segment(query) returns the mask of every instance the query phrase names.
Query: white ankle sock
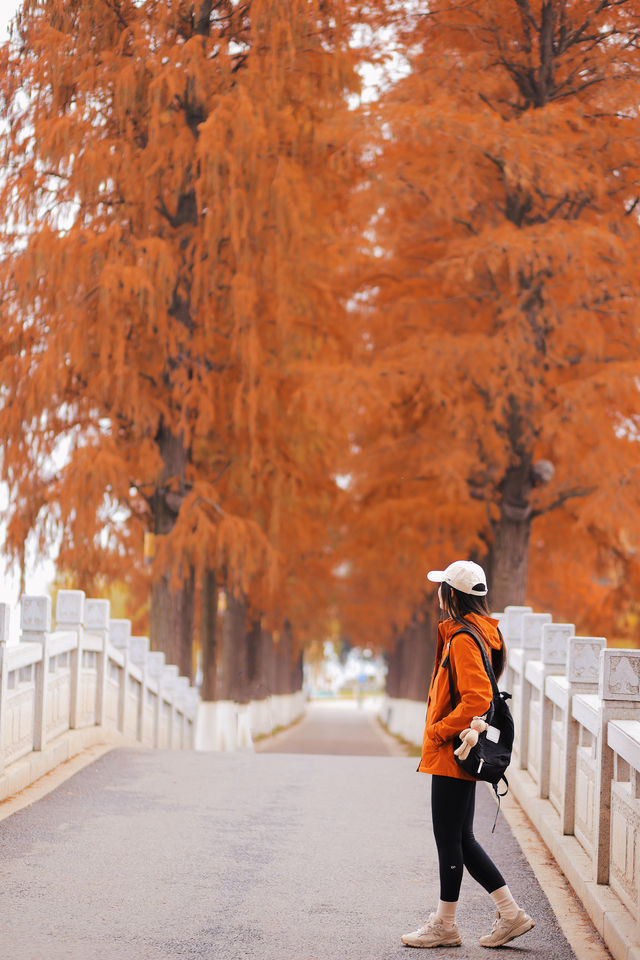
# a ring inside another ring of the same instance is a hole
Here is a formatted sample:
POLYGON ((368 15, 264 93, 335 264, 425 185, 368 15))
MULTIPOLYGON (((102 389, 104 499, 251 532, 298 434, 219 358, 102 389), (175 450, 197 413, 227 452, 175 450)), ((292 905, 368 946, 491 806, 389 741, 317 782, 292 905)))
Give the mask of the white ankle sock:
POLYGON ((447 901, 439 900, 436 915, 443 923, 445 927, 452 928, 455 923, 455 917, 458 901, 451 902, 447 901))
POLYGON ((514 920, 518 913, 519 908, 512 895, 507 884, 491 893, 491 896, 494 900, 499 911, 501 917, 507 920, 514 920))

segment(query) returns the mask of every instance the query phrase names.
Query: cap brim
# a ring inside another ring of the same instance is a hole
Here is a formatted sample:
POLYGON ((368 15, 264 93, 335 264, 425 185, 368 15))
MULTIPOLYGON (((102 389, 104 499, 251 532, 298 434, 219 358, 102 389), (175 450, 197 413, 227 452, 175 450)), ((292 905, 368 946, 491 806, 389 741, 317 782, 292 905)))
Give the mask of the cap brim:
POLYGON ((440 583, 444 581, 445 571, 429 571, 427 574, 427 579, 432 582, 440 583))

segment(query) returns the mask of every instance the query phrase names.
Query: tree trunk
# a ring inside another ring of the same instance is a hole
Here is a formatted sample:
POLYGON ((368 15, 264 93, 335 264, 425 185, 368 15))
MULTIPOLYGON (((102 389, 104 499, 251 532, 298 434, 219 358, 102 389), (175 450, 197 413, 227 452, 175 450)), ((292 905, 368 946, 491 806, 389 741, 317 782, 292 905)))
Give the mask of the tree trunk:
POLYGON ((293 644, 291 626, 288 620, 285 620, 280 636, 279 649, 278 692, 283 695, 287 695, 291 693, 291 670, 292 648, 293 644))
POLYGON ((264 697, 274 695, 276 691, 276 650, 273 635, 269 632, 265 632, 264 636, 263 655, 263 685, 264 689, 263 693, 264 697))
POLYGON ((413 630, 414 637, 412 663, 412 680, 408 695, 411 700, 426 701, 429 684, 433 667, 435 648, 432 625, 430 621, 428 610, 418 612, 414 619, 413 630))
POLYGON ((412 641, 411 624, 407 624, 402 633, 402 638, 400 668, 400 697, 406 700, 409 696, 409 692, 412 676, 412 641))
POLYGON ((404 699, 409 699, 413 676, 413 662, 414 658, 413 653, 414 640, 413 623, 409 622, 405 627, 402 633, 401 660, 400 687, 400 696, 404 699))
POLYGON ((385 689, 388 697, 395 699, 399 697, 399 664, 401 652, 400 649, 400 637, 394 629, 391 649, 387 652, 387 672, 385 689))
POLYGON ((202 699, 206 701, 212 701, 217 699, 217 680, 218 658, 217 638, 218 596, 216 574, 215 570, 206 570, 204 576, 202 588, 201 623, 200 632, 202 655, 202 699))
POLYGON ((165 652, 167 664, 177 664, 181 675, 193 680, 192 644, 194 621, 194 586, 192 573, 188 578, 177 590, 172 589, 170 574, 164 574, 152 584, 151 591, 150 626, 152 648, 165 652))
MULTIPOLYGON (((154 648, 165 652, 167 662, 178 665, 181 675, 193 678, 194 577, 189 569, 178 587, 174 586, 170 572, 164 571, 152 582, 150 616, 151 643, 154 648)), ((154 531, 157 536, 168 536, 175 524, 184 492, 187 458, 187 453, 182 435, 177 436, 161 424, 156 439, 164 464, 151 503, 154 522, 154 531)))
MULTIPOLYGON (((494 611, 501 612, 508 604, 523 605, 526 594, 530 534, 532 519, 531 495, 534 487, 540 480, 536 479, 533 462, 533 451, 535 432, 531 427, 531 411, 517 396, 509 395, 508 402, 507 434, 512 456, 511 462, 500 484, 498 502, 499 518, 492 523, 492 542, 489 555, 488 570, 489 603, 494 611)), ((522 292, 527 297, 524 307, 531 329, 532 342, 536 343, 540 356, 544 353, 544 338, 538 322, 538 314, 541 304, 540 286, 523 282, 522 292)), ((534 357, 539 360, 537 352, 534 357)))
POLYGON ((389 656, 389 672, 387 678, 387 690, 390 696, 394 698, 402 699, 406 697, 406 689, 407 673, 406 669, 407 651, 407 627, 399 633, 396 633, 395 642, 392 650, 389 656))
POLYGON ((297 693, 303 688, 303 655, 302 651, 297 651, 292 657, 290 667, 290 688, 292 693, 297 693))
POLYGON ((247 635, 247 670, 249 699, 254 700, 265 699, 268 695, 267 675, 270 646, 270 635, 263 629, 260 617, 255 617, 251 623, 247 635))
POLYGON ((408 660, 410 671, 407 678, 407 684, 406 697, 411 700, 421 700, 424 683, 423 673, 424 669, 424 647, 423 640, 424 634, 423 625, 415 613, 408 630, 409 647, 408 651, 409 655, 408 660))
POLYGON ((508 604, 523 605, 526 593, 530 535, 532 516, 530 497, 532 490, 531 457, 523 457, 518 465, 509 469, 501 486, 500 516, 493 526, 493 539, 489 557, 488 571, 489 601, 493 610, 500 613, 508 604))
POLYGON ((217 681, 218 699, 243 703, 248 701, 247 658, 247 604, 244 596, 228 593, 227 598, 227 606, 222 623, 221 661, 217 681))
MULTIPOLYGON (((150 619, 152 644, 165 652, 169 662, 177 663, 182 674, 193 678, 193 640, 195 595, 193 569, 184 574, 182 585, 174 590, 168 575, 163 574, 152 586, 150 619)), ((186 470, 189 455, 183 433, 176 434, 161 421, 156 438, 163 465, 158 485, 151 501, 156 535, 167 536, 174 527, 185 492, 186 470)), ((193 263, 190 254, 186 254, 182 270, 175 287, 169 313, 181 324, 189 347, 178 355, 168 359, 163 376, 168 395, 172 395, 172 384, 177 368, 188 374, 191 361, 190 342, 193 332, 193 318, 191 312, 191 295, 193 279, 193 263)), ((181 230, 180 249, 186 253, 192 241, 192 235, 187 227, 197 227, 199 216, 193 170, 189 172, 177 203, 175 214, 171 216, 165 209, 165 215, 172 228, 181 230)), ((199 136, 199 124, 205 119, 198 104, 186 97, 184 103, 184 111, 195 139, 199 136)), ((194 25, 196 34, 206 36, 210 29, 211 0, 201 0, 194 25)))
POLYGON ((489 572, 490 601, 492 610, 502 612, 508 604, 524 605, 526 594, 531 518, 526 517, 519 519, 513 517, 501 510, 500 520, 494 527, 494 536, 490 557, 489 572))
POLYGON ((289 622, 285 621, 274 646, 272 684, 272 693, 279 695, 285 695, 291 692, 290 687, 290 672, 292 648, 292 643, 291 630, 289 622))

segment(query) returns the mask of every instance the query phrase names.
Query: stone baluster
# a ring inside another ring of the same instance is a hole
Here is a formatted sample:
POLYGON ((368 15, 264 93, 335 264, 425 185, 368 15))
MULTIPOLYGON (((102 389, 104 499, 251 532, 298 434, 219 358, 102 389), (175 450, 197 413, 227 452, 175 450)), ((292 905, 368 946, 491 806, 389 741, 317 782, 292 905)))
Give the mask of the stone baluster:
POLYGON ((575 634, 575 626, 571 624, 544 623, 542 627, 541 690, 540 722, 537 730, 539 767, 538 796, 545 799, 549 797, 550 759, 551 755, 551 730, 553 715, 553 703, 545 695, 546 677, 554 675, 564 675, 566 671, 569 639, 575 634))
POLYGON ((85 595, 82 590, 59 590, 56 599, 56 624, 58 628, 75 632, 77 639, 76 645, 70 652, 70 692, 69 725, 70 729, 76 729, 79 725, 80 695, 80 683, 82 663, 82 643, 85 595))
POLYGON ((176 683, 179 677, 179 669, 177 665, 171 664, 164 667, 162 678, 162 685, 163 689, 167 694, 166 701, 169 705, 168 728, 168 739, 167 748, 173 748, 173 734, 175 707, 175 689, 176 683))
POLYGON ((108 631, 110 612, 110 602, 105 599, 86 599, 84 606, 84 624, 85 632, 98 636, 101 640, 101 649, 98 660, 96 692, 95 723, 102 726, 105 722, 106 694, 108 674, 109 640, 108 631))
POLYGON ((571 637, 568 642, 567 661, 567 677, 568 685, 563 736, 563 748, 564 768, 562 774, 562 801, 560 815, 564 835, 573 835, 575 822, 576 782, 576 768, 579 733, 579 724, 572 715, 573 695, 585 693, 596 693, 598 684, 600 652, 606 647, 606 639, 602 637, 571 637))
POLYGON ((38 643, 41 647, 41 659, 36 665, 33 750, 42 751, 46 744, 47 685, 49 666, 48 640, 51 630, 51 600, 49 596, 36 596, 24 595, 21 600, 21 640, 26 643, 38 643))
POLYGON ((153 740, 153 747, 158 748, 160 744, 162 696, 162 678, 165 665, 165 656, 164 652, 158 651, 153 651, 146 654, 145 665, 146 673, 152 679, 156 680, 157 686, 157 695, 154 713, 153 740))
POLYGON ((242 704, 237 706, 237 748, 248 750, 253 750, 253 741, 251 732, 250 711, 248 704, 242 704))
POLYGON ((131 636, 130 641, 129 654, 131 662, 140 668, 141 674, 140 698, 138 704, 138 710, 136 730, 137 739, 142 742, 144 738, 144 718, 146 691, 146 659, 149 652, 149 638, 142 636, 131 636))
POLYGON ((127 694, 128 678, 129 649, 131 634, 131 621, 126 619, 109 619, 109 640, 112 646, 121 653, 123 658, 122 679, 119 691, 118 704, 118 713, 117 728, 123 734, 126 729, 127 694))
POLYGON ((201 700, 198 690, 194 687, 190 687, 187 696, 187 707, 189 723, 191 724, 191 729, 188 743, 191 749, 194 749, 196 744, 196 728, 199 705, 201 700))
POLYGON ((503 682, 506 689, 513 694, 514 698, 513 706, 515 711, 518 698, 517 688, 522 679, 516 680, 516 675, 520 666, 519 656, 514 652, 519 648, 521 641, 522 618, 525 614, 532 612, 532 607, 508 605, 503 613, 496 615, 499 622, 499 628, 504 638, 507 650, 508 659, 503 682))
POLYGON ((599 696, 601 703, 600 721, 597 744, 597 758, 595 794, 599 812, 596 822, 595 851, 595 881, 605 885, 609 880, 611 799, 611 788, 614 772, 613 766, 614 754, 608 743, 608 725, 611 720, 637 719, 640 700, 640 649, 603 649, 600 654, 599 696))
POLYGON ((521 639, 522 625, 522 619, 525 614, 531 614, 533 611, 530 606, 524 606, 508 605, 505 609, 503 614, 499 615, 500 629, 504 636, 506 642, 517 642, 521 639))
POLYGON ((10 634, 10 605, 5 603, 0 603, 0 775, 4 770, 4 733, 6 726, 7 674, 8 676, 7 661, 7 646, 10 634))
POLYGON ((176 748, 184 748, 188 739, 186 711, 187 713, 187 698, 190 685, 188 677, 180 676, 176 680, 174 686, 174 701, 175 709, 179 711, 180 721, 180 742, 172 745, 176 748))
POLYGON ((132 662, 144 670, 146 663, 146 658, 149 651, 149 638, 145 636, 131 636, 129 650, 131 663, 132 662))
POLYGON ((542 653, 542 627, 553 619, 549 613, 525 613, 521 620, 521 685, 518 698, 515 705, 515 742, 519 768, 526 769, 528 765, 531 687, 526 678, 526 665, 531 660, 540 660, 542 653))

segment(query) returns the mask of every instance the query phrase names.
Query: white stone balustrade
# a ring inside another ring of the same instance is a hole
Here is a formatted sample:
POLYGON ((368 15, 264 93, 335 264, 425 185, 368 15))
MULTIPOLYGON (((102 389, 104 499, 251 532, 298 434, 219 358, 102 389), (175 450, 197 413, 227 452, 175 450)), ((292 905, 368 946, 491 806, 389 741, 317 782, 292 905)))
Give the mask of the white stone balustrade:
POLYGON ((252 750, 254 740, 269 735, 279 728, 286 727, 296 721, 306 712, 306 696, 302 690, 291 694, 270 694, 263 699, 244 704, 235 703, 231 701, 201 702, 199 707, 198 726, 196 749, 221 751, 252 750))
POLYGON ((549 796, 550 784, 551 754, 549 747, 553 717, 553 703, 546 695, 546 679, 556 675, 563 675, 566 671, 569 639, 575 634, 575 626, 571 624, 555 624, 547 622, 542 625, 542 645, 540 661, 529 660, 525 665, 525 677, 533 694, 530 698, 529 711, 529 729, 531 733, 528 739, 528 768, 537 779, 539 796, 545 798, 549 796))
POLYGON ((131 637, 131 623, 126 620, 111 620, 108 600, 87 599, 81 590, 60 590, 56 602, 56 626, 53 630, 50 597, 23 596, 21 603, 21 642, 11 644, 9 637, 9 605, 0 603, 0 772, 30 754, 43 751, 65 732, 99 726, 111 729, 151 747, 193 748, 199 697, 187 678, 178 677, 178 668, 165 665, 164 653, 150 653, 148 638, 131 637))
POLYGON ((636 719, 610 720, 608 727, 608 746, 613 751, 614 767, 612 786, 610 831, 611 837, 611 851, 609 884, 632 914, 638 915, 638 905, 640 894, 638 883, 638 856, 640 852, 640 745, 640 720, 636 719))
POLYGON ((150 651, 148 637, 132 636, 130 620, 111 618, 108 600, 87 598, 81 590, 60 590, 56 600, 55 626, 53 630, 50 597, 23 596, 20 611, 21 638, 12 644, 9 631, 10 605, 0 603, 0 800, 19 791, 81 750, 99 743, 125 743, 136 741, 146 747, 229 751, 253 748, 253 738, 266 735, 297 720, 304 712, 306 701, 303 691, 287 695, 271 695, 247 705, 224 701, 202 703, 198 692, 159 651, 150 651))
POLYGON ((570 636, 567 647, 567 661, 564 675, 552 675, 547 678, 545 684, 545 701, 549 703, 552 716, 549 749, 549 775, 548 792, 538 791, 540 796, 548 796, 560 817, 563 835, 572 835, 574 831, 576 802, 576 785, 578 777, 578 766, 582 759, 578 749, 580 740, 580 726, 573 714, 573 700, 575 695, 597 693, 600 651, 606 646, 606 638, 570 636))
MULTIPOLYGON (((578 637, 573 624, 553 623, 550 615, 536 613, 526 607, 509 607, 498 617, 508 648, 508 665, 499 687, 512 693, 516 737, 509 777, 512 791, 523 805, 582 900, 616 960, 640 960, 640 678, 640 650, 607 648, 604 637, 578 637)), ((424 724, 424 702, 385 698, 380 717, 392 732, 420 746, 424 724)))
POLYGON ((551 623, 551 614, 524 613, 521 619, 520 647, 508 643, 508 649, 513 651, 513 659, 509 657, 514 679, 512 709, 515 727, 514 757, 521 769, 526 769, 529 762, 529 732, 532 728, 530 721, 532 710, 534 718, 539 713, 540 705, 534 694, 535 688, 527 671, 527 664, 531 661, 540 661, 542 650, 542 629, 544 625, 551 623))
POLYGON ((522 619, 524 615, 534 612, 530 606, 516 606, 512 605, 507 607, 503 613, 499 615, 500 623, 500 628, 507 642, 514 641, 520 641, 522 629, 522 619))

